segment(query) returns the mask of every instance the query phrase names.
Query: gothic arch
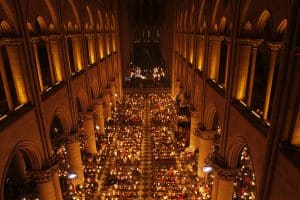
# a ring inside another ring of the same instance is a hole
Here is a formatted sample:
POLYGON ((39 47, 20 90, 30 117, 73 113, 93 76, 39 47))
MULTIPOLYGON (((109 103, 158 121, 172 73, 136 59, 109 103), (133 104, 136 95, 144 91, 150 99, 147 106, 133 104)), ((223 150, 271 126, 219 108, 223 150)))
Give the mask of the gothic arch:
POLYGON ((187 33, 188 27, 186 26, 188 26, 187 22, 188 18, 188 10, 186 9, 184 13, 183 29, 185 33, 186 31, 187 33))
POLYGON ((200 30, 201 29, 202 23, 204 16, 204 12, 206 1, 207 0, 203 0, 201 3, 199 12, 198 21, 198 29, 200 30))
POLYGON ((99 89, 98 84, 95 78, 92 78, 91 83, 91 90, 95 98, 96 97, 99 95, 99 89))
POLYGON ((0 24, 0 34, 3 35, 7 36, 12 34, 13 32, 13 30, 8 22, 4 20, 2 20, 0 24))
POLYGON ((241 26, 242 25, 245 23, 248 12, 249 7, 251 2, 251 0, 244 0, 243 3, 241 11, 240 22, 241 26))
POLYGON ((21 151, 27 155, 29 159, 31 166, 33 170, 37 170, 41 169, 44 163, 44 159, 42 151, 39 148, 36 144, 36 141, 28 140, 22 140, 17 143, 11 152, 8 161, 6 162, 5 169, 5 175, 8 167, 11 162, 11 161, 17 151, 21 151))
POLYGON ((62 124, 64 133, 70 133, 72 128, 72 125, 70 117, 67 112, 63 107, 56 107, 55 112, 54 111, 53 116, 52 118, 53 120, 56 115, 58 117, 62 124))
POLYGON ((98 17, 99 21, 99 24, 100 22, 99 27, 99 28, 101 32, 104 28, 104 24, 102 15, 100 11, 98 9, 97 12, 98 17))
POLYGON ((253 34, 253 28, 252 23, 248 20, 247 20, 243 28, 242 27, 241 36, 246 37, 251 37, 253 34))
POLYGON ((89 7, 90 6, 86 6, 86 9, 89 21, 90 24, 92 29, 94 28, 94 21, 92 13, 89 7))
POLYGON ((81 107, 82 105, 82 110, 83 112, 87 112, 89 106, 88 103, 88 98, 86 93, 82 90, 79 91, 77 96, 80 102, 81 107))
POLYGON ((279 24, 276 30, 275 39, 279 41, 283 41, 284 32, 285 32, 288 22, 288 21, 286 18, 282 20, 279 24))
POLYGON ((213 130, 213 126, 214 120, 217 110, 215 105, 213 104, 209 104, 206 108, 204 119, 204 124, 206 128, 206 130, 213 130))
POLYGON ((0 4, 4 11, 8 19, 8 21, 11 27, 13 27, 13 30, 16 31, 17 31, 16 15, 15 17, 14 12, 12 12, 12 10, 6 1, 7 0, 0 0, 0 4))
POLYGON ((223 16, 220 21, 219 30, 221 34, 226 34, 226 30, 227 32, 226 28, 227 22, 227 18, 224 16, 223 16))
POLYGON ((57 30, 58 30, 58 19, 54 8, 50 0, 44 0, 45 3, 49 11, 51 18, 53 22, 54 29, 57 30))
POLYGON ((257 31, 257 33, 261 33, 264 29, 266 25, 267 22, 271 16, 271 15, 270 11, 266 9, 266 10, 263 11, 258 20, 256 29, 257 31))
MULTIPOLYGON (((241 136, 236 136, 238 137, 235 137, 229 146, 227 152, 227 160, 229 168, 237 168, 238 166, 238 162, 241 150, 242 150, 245 145, 248 149, 251 159, 252 160, 252 152, 247 143, 245 138, 241 136)), ((252 167, 255 172, 254 167, 252 162, 251 162, 252 167)))
POLYGON ((190 31, 193 32, 194 32, 195 28, 195 22, 194 24, 195 18, 194 14, 195 12, 195 6, 193 3, 192 8, 190 14, 189 20, 190 18, 189 23, 190 31))
POLYGON ((42 32, 40 33, 47 33, 48 31, 47 25, 46 22, 43 17, 39 16, 38 16, 36 20, 37 26, 34 28, 36 28, 36 32, 38 33, 42 32))
POLYGON ((216 0, 213 10, 211 17, 211 22, 209 23, 211 23, 209 27, 214 28, 212 27, 216 24, 216 20, 217 14, 219 10, 221 4, 221 0, 216 0))
POLYGON ((77 9, 75 5, 74 0, 68 0, 69 3, 73 12, 75 19, 77 25, 80 30, 80 23, 81 25, 79 15, 77 9))

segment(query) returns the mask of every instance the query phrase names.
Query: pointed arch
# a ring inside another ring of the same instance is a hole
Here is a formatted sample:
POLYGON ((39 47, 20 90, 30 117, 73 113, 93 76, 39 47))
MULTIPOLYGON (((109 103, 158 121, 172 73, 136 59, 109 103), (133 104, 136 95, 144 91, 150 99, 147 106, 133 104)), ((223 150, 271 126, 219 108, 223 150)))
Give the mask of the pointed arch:
POLYGON ((206 130, 212 130, 213 128, 213 124, 214 120, 217 110, 215 104, 209 104, 206 108, 204 119, 204 124, 206 128, 206 130))
POLYGON ((200 30, 202 27, 202 23, 204 16, 204 12, 206 1, 207 0, 203 0, 201 3, 199 12, 198 21, 198 27, 201 33, 201 30, 200 30))
POLYGON ((183 29, 185 32, 189 29, 188 28, 187 26, 188 26, 187 22, 188 24, 187 19, 188 21, 188 10, 186 9, 184 13, 183 29))
POLYGON ((247 16, 249 7, 251 2, 251 0, 243 0, 243 2, 240 18, 240 24, 244 24, 245 21, 247 16))
POLYGON ((194 21, 195 19, 194 15, 195 11, 195 6, 193 3, 192 8, 190 13, 189 22, 189 26, 191 30, 192 33, 195 29, 195 25, 194 21))
POLYGON ((271 15, 270 11, 266 9, 266 10, 263 11, 258 20, 257 25, 257 29, 256 27, 257 33, 261 33, 263 31, 268 20, 270 19, 271 15))
POLYGON ((93 29, 94 25, 94 21, 92 13, 89 7, 90 6, 86 6, 87 14, 88 14, 89 22, 93 29))
POLYGON ((41 150, 36 144, 37 144, 36 141, 27 140, 23 140, 19 142, 15 145, 15 146, 11 152, 11 153, 7 162, 6 161, 5 174, 6 174, 8 168, 11 162, 17 151, 20 151, 24 153, 27 157, 29 159, 32 170, 38 170, 42 168, 45 159, 41 150))
POLYGON ((54 119, 56 115, 58 117, 62 124, 62 126, 64 133, 70 133, 72 128, 72 125, 70 117, 65 109, 66 108, 61 107, 57 107, 54 112, 52 116, 53 116, 52 119, 54 119))
POLYGON ((13 31, 10 25, 7 21, 3 20, 2 20, 0 24, 0 30, 1 34, 8 35, 12 34, 13 32, 13 31))
POLYGON ((91 90, 93 94, 94 97, 97 97, 99 94, 99 90, 98 83, 95 78, 92 78, 91 83, 91 90))
POLYGON ((99 26, 100 30, 100 31, 104 29, 104 24, 102 15, 100 11, 98 10, 97 9, 97 13, 99 20, 100 26, 99 24, 100 28, 99 26))
POLYGON ((81 108, 82 108, 82 112, 87 112, 89 106, 88 103, 88 98, 86 93, 82 90, 80 90, 77 96, 80 102, 81 108))
POLYGON ((110 29, 110 21, 108 13, 106 11, 105 16, 105 29, 108 30, 110 29))
POLYGON ((253 36, 253 28, 252 24, 248 19, 244 26, 242 30, 241 31, 241 36, 245 37, 249 37, 253 36))
POLYGON ((224 34, 226 31, 227 18, 224 16, 223 16, 220 21, 219 30, 221 34, 224 34))
POLYGON ((0 0, 0 4, 2 7, 8 19, 9 23, 15 32, 16 31, 18 30, 17 28, 16 17, 14 13, 8 4, 5 0, 0 0))
POLYGON ((50 0, 44 0, 45 3, 48 9, 53 23, 54 29, 56 32, 58 29, 58 18, 54 8, 50 0))
POLYGON ((77 9, 75 5, 74 0, 68 0, 69 3, 73 12, 76 22, 77 25, 80 30, 80 23, 81 25, 79 15, 77 9))
POLYGON ((216 0, 215 4, 213 5, 215 5, 213 9, 213 11, 211 17, 211 23, 210 21, 211 25, 208 27, 213 27, 215 25, 216 21, 216 17, 219 10, 221 4, 221 0, 216 0))
MULTIPOLYGON (((230 168, 237 168, 238 166, 238 162, 240 154, 240 153, 245 145, 248 148, 251 160, 252 160, 252 152, 247 143, 245 138, 241 136, 236 136, 238 137, 235 137, 229 146, 227 154, 228 162, 229 169, 230 168)), ((253 162, 251 167, 254 169, 253 162)))
POLYGON ((73 25, 71 21, 68 21, 67 25, 67 29, 69 32, 73 32, 74 30, 74 29, 73 25))
POLYGON ((286 18, 282 20, 276 30, 276 33, 279 34, 283 33, 285 30, 287 26, 288 21, 286 18))
POLYGON ((36 20, 36 24, 37 23, 35 28, 36 28, 37 33, 47 33, 48 31, 47 25, 44 19, 40 16, 38 16, 36 20))

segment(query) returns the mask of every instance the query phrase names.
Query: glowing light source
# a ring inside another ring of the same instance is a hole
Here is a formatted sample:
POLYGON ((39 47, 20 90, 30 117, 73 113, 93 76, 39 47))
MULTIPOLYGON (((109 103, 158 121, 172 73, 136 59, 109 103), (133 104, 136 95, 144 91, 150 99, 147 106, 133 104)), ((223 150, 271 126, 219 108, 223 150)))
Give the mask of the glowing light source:
POLYGON ((78 174, 74 172, 69 172, 67 175, 68 179, 74 179, 78 178, 78 174))

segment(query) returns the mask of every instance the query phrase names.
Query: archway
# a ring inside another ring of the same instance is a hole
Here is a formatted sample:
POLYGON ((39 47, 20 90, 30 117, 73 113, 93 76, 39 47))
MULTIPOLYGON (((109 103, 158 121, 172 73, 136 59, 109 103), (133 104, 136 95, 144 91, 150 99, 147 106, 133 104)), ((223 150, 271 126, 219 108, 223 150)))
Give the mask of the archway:
POLYGON ((238 173, 234 181, 233 185, 234 189, 232 199, 234 200, 243 199, 250 200, 255 200, 256 198, 256 181, 251 158, 248 148, 246 144, 244 144, 239 154, 239 158, 238 161, 237 166, 239 169, 238 173))
POLYGON ((36 184, 28 179, 27 174, 26 176, 27 170, 32 170, 32 168, 30 160, 28 156, 25 151, 21 150, 19 150, 14 153, 6 173, 4 185, 4 199, 35 199, 38 197, 37 192, 36 184))

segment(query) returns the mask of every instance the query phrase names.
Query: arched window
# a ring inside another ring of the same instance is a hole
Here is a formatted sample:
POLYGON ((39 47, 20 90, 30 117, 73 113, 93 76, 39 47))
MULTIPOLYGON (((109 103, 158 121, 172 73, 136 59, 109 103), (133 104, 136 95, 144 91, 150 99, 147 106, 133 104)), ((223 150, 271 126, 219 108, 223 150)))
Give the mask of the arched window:
POLYGON ((46 44, 46 42, 42 40, 37 43, 37 45, 38 57, 40 65, 41 71, 42 80, 43 84, 43 89, 46 89, 52 86, 53 85, 52 78, 52 72, 50 68, 49 59, 46 44))
POLYGON ((68 38, 67 41, 67 45, 69 58, 69 62, 70 68, 72 73, 75 73, 76 71, 74 56, 73 51, 73 46, 71 38, 68 38))
POLYGON ((237 175, 234 181, 234 190, 232 199, 235 200, 245 199, 248 200, 255 200, 256 198, 256 181, 255 174, 253 171, 251 159, 250 155, 248 151, 248 147, 244 146, 241 151, 238 162, 238 166, 239 170, 237 175))

